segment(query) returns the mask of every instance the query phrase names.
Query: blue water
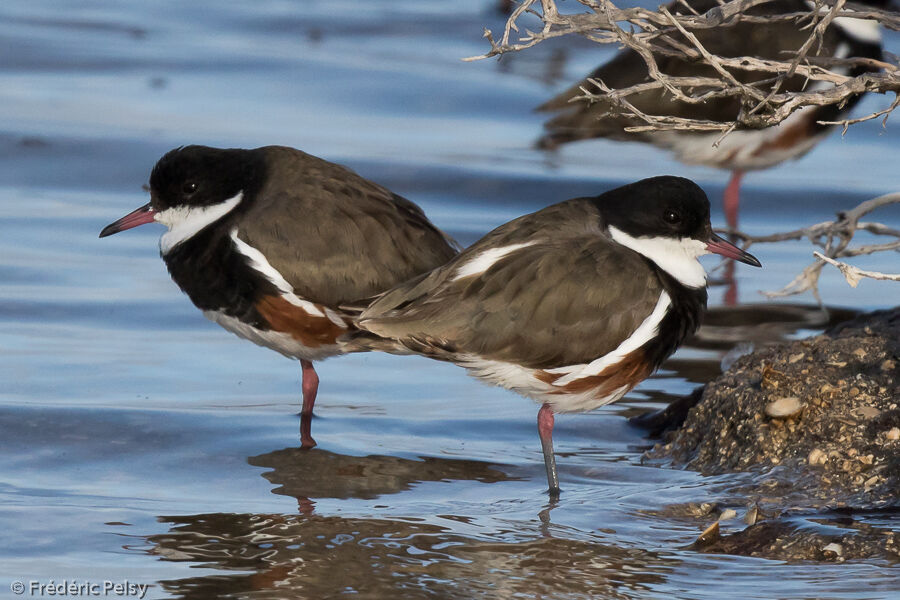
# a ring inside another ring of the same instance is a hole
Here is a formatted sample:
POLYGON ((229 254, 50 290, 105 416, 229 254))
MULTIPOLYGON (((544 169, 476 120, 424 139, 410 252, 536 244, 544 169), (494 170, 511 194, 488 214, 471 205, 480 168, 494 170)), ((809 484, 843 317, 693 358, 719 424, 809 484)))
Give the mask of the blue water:
MULTIPOLYGON (((488 0, 360 2, 32 2, 8 0, 0 5, 0 474, 0 598, 14 581, 129 581, 152 586, 147 597, 387 597, 724 598, 886 597, 896 588, 897 566, 873 562, 809 565, 701 554, 685 548, 708 523, 662 516, 667 505, 720 499, 722 480, 640 463, 641 452, 651 443, 623 417, 673 399, 715 375, 726 344, 685 347, 661 371, 618 404, 590 414, 558 417, 555 439, 564 491, 560 504, 548 508, 533 404, 508 392, 480 385, 455 367, 410 357, 356 355, 323 362, 313 452, 298 451, 299 366, 231 336, 203 319, 169 279, 156 247, 161 228, 153 225, 98 241, 101 227, 147 201, 143 185, 155 160, 171 147, 189 143, 241 147, 284 143, 343 164, 419 203, 438 225, 466 244, 506 220, 571 196, 594 194, 638 178, 669 172, 697 179, 713 199, 713 223, 724 224, 718 202, 727 174, 676 163, 666 153, 638 144, 589 142, 548 157, 530 148, 542 121, 532 108, 595 66, 610 52, 581 40, 558 40, 500 60, 461 62, 488 49, 481 28, 502 29, 503 19, 488 0)), ((746 177, 742 228, 758 234, 823 221, 867 198, 900 189, 897 126, 855 125, 843 138, 836 133, 804 159, 746 177)), ((757 291, 780 289, 812 258, 808 243, 754 247, 766 269, 737 268, 741 302, 769 304, 757 291)), ((828 305, 870 309, 900 304, 900 286, 869 281, 851 289, 835 271, 825 271, 820 289, 828 305)), ((761 312, 730 334, 763 342, 809 333, 820 325, 811 307, 808 322, 792 323, 778 310, 761 312)), ((896 272, 895 254, 857 260, 861 267, 896 272)), ((897 206, 875 216, 900 227, 897 206)), ((772 307, 814 303, 809 295, 780 301, 772 307)), ((882 107, 884 98, 868 98, 855 113, 882 107)), ((724 287, 711 288, 712 310, 720 310, 724 287)), ((886 45, 899 53, 896 33, 886 45)))

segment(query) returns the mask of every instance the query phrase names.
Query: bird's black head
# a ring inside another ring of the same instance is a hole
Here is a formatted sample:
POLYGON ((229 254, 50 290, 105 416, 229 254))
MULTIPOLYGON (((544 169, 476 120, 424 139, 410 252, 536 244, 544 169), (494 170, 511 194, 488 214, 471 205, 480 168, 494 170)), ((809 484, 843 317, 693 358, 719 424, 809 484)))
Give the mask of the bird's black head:
POLYGON ((710 206, 706 195, 700 187, 688 179, 672 176, 658 176, 620 187, 592 199, 616 241, 630 240, 626 244, 643 253, 683 252, 696 256, 710 252, 719 254, 755 266, 761 266, 756 258, 728 242, 713 232, 710 220, 710 206))
MULTIPOLYGON (((263 150, 220 149, 194 145, 177 148, 165 154, 153 168, 150 178, 151 201, 103 228, 100 234, 101 238, 148 223, 157 222, 165 225, 171 230, 175 227, 181 227, 181 235, 170 239, 172 246, 230 213, 239 212, 244 198, 255 196, 261 187, 266 176, 266 164, 263 150)), ((164 250, 168 247, 164 244, 160 247, 164 250)))
POLYGON ((262 153, 254 150, 232 149, 221 149, 203 146, 193 145, 174 149, 165 154, 156 164, 150 175, 151 206, 154 211, 160 212, 177 207, 201 207, 219 204, 243 192, 245 197, 257 191, 261 185, 265 170, 262 153))
POLYGON ((617 188, 596 197, 595 203, 607 224, 635 237, 656 237, 689 238, 705 241, 711 232, 709 200, 703 190, 693 182, 685 178, 670 176, 660 176, 643 180, 617 188))

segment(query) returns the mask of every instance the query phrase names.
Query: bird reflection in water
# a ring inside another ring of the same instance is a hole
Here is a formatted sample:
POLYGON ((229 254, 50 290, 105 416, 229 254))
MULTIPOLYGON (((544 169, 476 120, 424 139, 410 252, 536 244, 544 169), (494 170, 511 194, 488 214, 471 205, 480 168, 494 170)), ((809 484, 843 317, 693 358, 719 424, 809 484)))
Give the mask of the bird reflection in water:
POLYGON ((167 594, 186 599, 221 597, 263 598, 280 597, 322 598, 354 593, 373 598, 396 598, 559 597, 633 598, 666 583, 668 576, 682 564, 677 558, 636 547, 610 545, 603 534, 587 531, 568 531, 568 538, 546 535, 546 524, 537 519, 514 521, 498 520, 492 525, 462 517, 445 516, 376 518, 303 515, 221 513, 159 517, 171 527, 167 533, 147 537, 150 553, 165 561, 196 562, 207 573, 158 583, 167 594))
POLYGON ((249 465, 271 469, 261 474, 276 487, 273 493, 297 498, 301 514, 311 514, 315 505, 313 499, 322 498, 368 500, 409 490, 415 485, 424 482, 457 481, 474 481, 482 483, 493 483, 518 480, 503 471, 501 466, 477 461, 428 457, 413 459, 379 455, 353 456, 339 454, 320 449, 287 448, 248 458, 249 465))

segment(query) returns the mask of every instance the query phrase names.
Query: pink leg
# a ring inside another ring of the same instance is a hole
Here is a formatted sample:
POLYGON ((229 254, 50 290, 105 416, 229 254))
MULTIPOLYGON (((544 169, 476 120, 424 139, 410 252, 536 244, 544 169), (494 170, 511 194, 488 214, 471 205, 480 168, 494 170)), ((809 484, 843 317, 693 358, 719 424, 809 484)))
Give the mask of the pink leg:
MULTIPOLYGON (((727 225, 733 230, 737 230, 738 226, 739 205, 740 197, 740 186, 744 171, 734 170, 725 191, 723 204, 727 225)), ((725 282, 728 287, 725 294, 724 300, 725 306, 735 306, 737 303, 737 285, 734 276, 734 272, 735 268, 734 261, 728 259, 725 274, 725 282)))
POLYGON ((301 412, 301 448, 311 448, 316 446, 316 442, 311 436, 311 422, 313 414, 313 409, 318 389, 319 379, 317 374, 311 361, 301 359, 302 373, 302 388, 303 402, 301 412))
POLYGON ((738 225, 738 220, 740 193, 740 186, 744 171, 734 170, 725 191, 723 205, 727 224, 731 229, 736 230, 738 225))
POLYGON ((552 432, 554 425, 554 415, 551 406, 545 402, 539 410, 537 420, 539 436, 541 441, 549 487, 549 492, 551 496, 558 496, 560 492, 558 476, 552 442, 552 432))

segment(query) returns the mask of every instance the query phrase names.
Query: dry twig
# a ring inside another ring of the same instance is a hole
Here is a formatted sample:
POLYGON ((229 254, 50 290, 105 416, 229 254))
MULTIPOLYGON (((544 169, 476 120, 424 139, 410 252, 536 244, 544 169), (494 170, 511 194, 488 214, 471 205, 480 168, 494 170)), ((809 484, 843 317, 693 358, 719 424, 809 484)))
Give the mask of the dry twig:
POLYGON ((762 236, 753 236, 740 232, 728 232, 742 242, 745 249, 754 244, 806 239, 822 250, 813 252, 816 259, 781 290, 763 293, 768 297, 781 297, 794 295, 810 291, 822 303, 818 290, 818 282, 823 267, 827 264, 837 266, 850 284, 855 287, 861 278, 900 281, 900 274, 888 274, 864 270, 836 260, 889 251, 900 252, 900 230, 875 222, 862 221, 863 216, 889 205, 900 204, 900 193, 891 193, 862 203, 853 209, 838 214, 835 220, 823 222, 801 229, 762 236), (888 238, 886 242, 850 247, 851 243, 857 231, 865 231, 871 234, 888 238))
POLYGON ((640 8, 621 9, 610 0, 578 0, 589 12, 577 14, 561 14, 554 0, 523 0, 508 18, 501 41, 495 41, 491 32, 484 30, 491 47, 486 54, 463 60, 477 60, 530 48, 547 39, 573 34, 582 35, 595 42, 621 44, 639 54, 646 64, 650 81, 620 89, 611 89, 597 82, 594 90, 582 89, 582 100, 606 99, 620 115, 638 119, 645 124, 626 129, 634 132, 668 130, 719 131, 725 134, 737 128, 762 128, 781 123, 795 111, 806 106, 842 105, 853 97, 866 92, 885 94, 893 92, 897 97, 889 106, 864 117, 826 123, 843 126, 844 131, 852 124, 880 117, 885 119, 900 103, 900 65, 887 60, 875 61, 869 58, 828 58, 809 56, 835 18, 848 17, 872 19, 889 29, 900 30, 900 13, 854 5, 846 0, 822 0, 819 8, 804 12, 768 15, 748 15, 747 11, 775 0, 722 0, 719 5, 703 14, 674 14, 664 6, 657 11, 640 8), (697 38, 696 31, 733 25, 738 20, 747 23, 809 22, 810 33, 806 41, 796 53, 781 60, 770 60, 757 57, 722 57, 709 52, 697 38), (652 88, 662 88, 681 102, 699 104, 713 97, 735 97, 748 107, 731 122, 714 121, 649 114, 636 110, 629 97, 652 88), (671 77, 658 69, 657 56, 675 56, 704 63, 714 69, 718 77, 671 77), (812 82, 829 83, 833 86, 812 86, 802 93, 782 90, 783 83, 792 76, 801 76, 812 82), (753 71, 773 74, 771 79, 744 84, 734 74, 738 71, 753 71), (543 25, 540 31, 519 30, 518 20, 526 15, 537 17, 543 25), (841 72, 852 65, 881 69, 852 77, 841 72))
POLYGON ((836 261, 818 252, 813 252, 814 256, 819 259, 839 268, 839 269, 851 287, 856 287, 862 278, 870 278, 880 280, 900 281, 900 274, 886 274, 878 272, 862 270, 854 266, 842 262, 836 261))

